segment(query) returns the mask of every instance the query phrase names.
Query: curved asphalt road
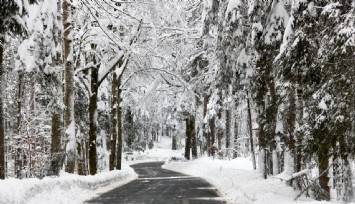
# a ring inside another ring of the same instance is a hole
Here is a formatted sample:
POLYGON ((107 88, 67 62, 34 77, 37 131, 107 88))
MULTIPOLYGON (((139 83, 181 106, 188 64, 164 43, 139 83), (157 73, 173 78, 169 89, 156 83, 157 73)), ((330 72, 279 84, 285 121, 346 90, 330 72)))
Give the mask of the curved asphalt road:
POLYGON ((86 202, 88 204, 142 204, 215 204, 226 203, 218 196, 216 188, 213 187, 207 182, 201 178, 188 176, 183 174, 167 170, 161 168, 162 162, 151 162, 149 163, 144 163, 136 164, 131 166, 139 176, 139 178, 123 186, 117 188, 105 193, 94 199, 86 202))

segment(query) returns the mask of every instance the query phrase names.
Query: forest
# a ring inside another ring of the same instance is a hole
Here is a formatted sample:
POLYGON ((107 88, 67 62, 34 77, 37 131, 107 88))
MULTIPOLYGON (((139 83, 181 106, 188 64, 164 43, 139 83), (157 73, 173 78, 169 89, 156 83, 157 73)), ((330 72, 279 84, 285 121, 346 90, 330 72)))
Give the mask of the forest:
POLYGON ((191 160, 207 155, 232 158, 247 157, 251 159, 255 173, 266 179, 279 175, 288 184, 301 192, 311 189, 317 200, 331 200, 331 189, 336 189, 336 200, 348 202, 354 198, 352 176, 355 148, 355 4, 353 0, 189 0, 183 1, 135 0, 0 0, 0 179, 16 178, 21 179, 58 176, 61 171, 81 175, 94 175, 107 170, 121 169, 123 152, 144 151, 150 148, 165 135, 171 138, 173 150, 184 149, 184 159, 191 160), (307 176, 312 169, 317 169, 315 181, 310 181, 307 176), (216 156, 214 149, 219 149, 216 156))

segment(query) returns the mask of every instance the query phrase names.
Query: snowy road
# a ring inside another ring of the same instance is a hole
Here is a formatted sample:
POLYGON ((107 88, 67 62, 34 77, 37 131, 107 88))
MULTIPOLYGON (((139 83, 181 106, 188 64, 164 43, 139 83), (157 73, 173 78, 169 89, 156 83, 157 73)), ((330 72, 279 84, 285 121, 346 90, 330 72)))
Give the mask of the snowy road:
POLYGON ((131 166, 140 177, 130 183, 103 194, 95 199, 86 202, 87 204, 100 203, 106 204, 121 203, 119 204, 134 203, 173 204, 177 203, 196 204, 200 203, 207 204, 215 204, 224 203, 224 201, 218 196, 216 188, 212 187, 209 183, 198 177, 193 177, 161 168, 162 162, 152 162, 148 163, 144 163, 136 164, 131 166))

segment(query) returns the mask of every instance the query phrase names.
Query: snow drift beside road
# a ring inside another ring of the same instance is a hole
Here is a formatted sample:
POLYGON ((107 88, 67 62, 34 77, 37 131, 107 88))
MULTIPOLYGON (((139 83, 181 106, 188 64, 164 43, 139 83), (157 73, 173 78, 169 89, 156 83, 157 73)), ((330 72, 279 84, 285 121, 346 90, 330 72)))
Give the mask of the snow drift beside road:
POLYGON ((287 186, 284 181, 276 178, 262 179, 258 172, 252 170, 252 164, 250 160, 246 158, 237 158, 229 161, 227 160, 220 160, 207 157, 203 157, 192 161, 184 162, 168 162, 162 167, 171 170, 176 171, 190 175, 197 176, 205 179, 217 187, 224 198, 226 198, 229 203, 248 204, 292 204, 296 203, 307 204, 321 204, 325 203, 330 204, 331 202, 322 201, 324 202, 315 201, 310 198, 302 197, 295 201, 293 200, 296 196, 298 192, 294 191, 292 187, 287 186))
POLYGON ((134 170, 126 165, 124 165, 121 171, 116 171, 118 170, 100 173, 94 176, 81 176, 62 172, 59 177, 46 177, 42 179, 38 179, 34 178, 21 180, 17 179, 7 179, 0 182, 0 204, 26 204, 30 203, 37 204, 68 204, 68 203, 72 204, 81 203, 96 196, 99 194, 114 188, 125 184, 137 178, 137 175, 134 170))

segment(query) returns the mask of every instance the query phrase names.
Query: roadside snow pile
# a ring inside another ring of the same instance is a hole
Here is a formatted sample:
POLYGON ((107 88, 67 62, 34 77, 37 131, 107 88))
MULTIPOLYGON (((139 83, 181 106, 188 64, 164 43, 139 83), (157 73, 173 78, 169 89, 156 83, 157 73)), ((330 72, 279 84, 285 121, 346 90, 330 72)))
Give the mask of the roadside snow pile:
POLYGON ((271 178, 266 180, 262 179, 260 175, 252 169, 252 164, 250 160, 246 158, 237 158, 229 161, 227 160, 213 160, 212 158, 204 157, 202 158, 187 162, 166 162, 163 168, 191 175, 200 177, 205 179, 218 188, 222 195, 229 203, 248 204, 292 204, 297 203, 312 204, 331 203, 329 202, 323 202, 315 201, 311 198, 301 197, 296 201, 292 200, 296 197, 297 193, 293 188, 288 186, 282 180, 275 178, 271 178))
POLYGON ((122 171, 113 171, 100 173, 94 176, 82 176, 70 174, 64 172, 63 171, 59 177, 46 177, 42 179, 38 179, 34 178, 21 180, 17 179, 7 179, 0 182, 0 204, 22 204, 26 203, 41 204, 45 204, 49 203, 54 204, 65 204, 69 203, 73 204, 78 203, 82 203, 87 200, 99 195, 99 194, 114 188, 125 184, 137 178, 137 175, 132 168, 124 165, 122 171))
POLYGON ((184 156, 183 157, 184 148, 183 148, 179 150, 172 150, 172 138, 164 136, 162 138, 161 136, 159 142, 154 142, 154 146, 152 149, 148 149, 143 152, 141 151, 135 151, 130 154, 132 155, 127 155, 127 153, 123 153, 125 154, 125 160, 130 164, 141 162, 156 161, 166 161, 173 157, 176 158, 183 158, 184 156))

